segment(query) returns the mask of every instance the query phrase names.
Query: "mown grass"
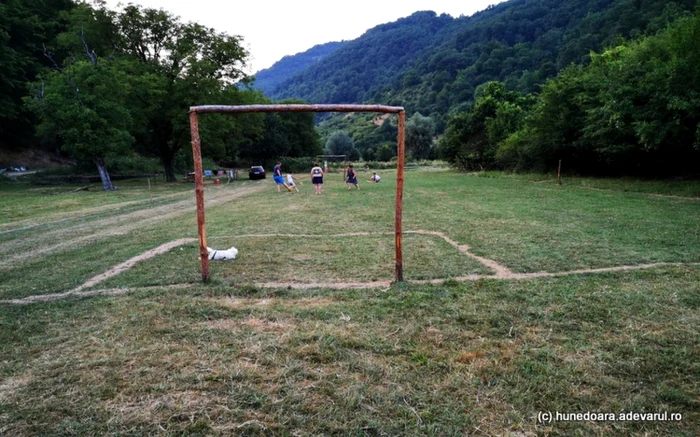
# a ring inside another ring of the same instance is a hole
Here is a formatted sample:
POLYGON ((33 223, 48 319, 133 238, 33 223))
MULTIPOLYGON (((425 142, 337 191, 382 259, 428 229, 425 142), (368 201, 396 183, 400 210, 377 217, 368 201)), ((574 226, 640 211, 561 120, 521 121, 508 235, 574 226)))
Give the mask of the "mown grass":
MULTIPOLYGON (((278 282, 321 283, 391 281, 393 277, 394 235, 336 237, 320 235, 313 237, 217 237, 209 240, 210 245, 222 248, 237 247, 240 254, 235 262, 212 261, 210 265, 217 281, 233 284, 248 284, 256 282, 278 282), (264 254, 255 254, 261 250, 264 254)), ((439 238, 419 235, 407 235, 404 240, 406 279, 431 279, 470 274, 489 274, 490 270, 477 262, 461 254, 454 248, 439 238)), ((198 274, 201 264, 197 256, 198 242, 194 242, 162 256, 141 263, 128 272, 103 283, 99 287, 117 286, 126 284, 144 286, 189 282, 198 274)))
MULTIPOLYGON (((405 276, 410 279, 445 279, 441 285, 400 285, 387 290, 263 289, 256 282, 340 282, 392 279, 394 174, 386 169, 382 183, 347 192, 338 174, 329 174, 323 196, 314 196, 307 181, 298 193, 277 193, 271 181, 206 187, 208 198, 250 188, 262 190, 207 208, 207 242, 214 248, 239 247, 237 261, 212 263, 212 281, 201 285, 196 243, 189 243, 142 262, 94 288, 156 286, 126 295, 63 300, 25 305, 0 304, 0 434, 5 435, 348 435, 699 435, 700 267, 693 265, 516 281, 487 279, 461 284, 450 277, 490 272, 437 236, 405 234, 405 276), (680 422, 562 422, 546 425, 537 423, 537 412, 671 412, 684 414, 680 422), (168 284, 186 284, 186 289, 165 289, 168 284)), ((515 271, 557 271, 657 261, 700 263, 700 201, 541 183, 513 177, 473 177, 452 172, 414 170, 407 173, 403 229, 438 231, 515 271)), ((197 236, 194 210, 160 220, 130 219, 133 213, 179 202, 193 189, 187 184, 163 185, 152 205, 148 193, 136 182, 133 194, 125 184, 118 200, 113 193, 77 192, 68 204, 58 195, 45 197, 28 186, 0 185, 1 200, 17 212, 22 199, 41 208, 25 215, 1 216, 3 260, 0 264, 0 299, 64 292, 130 258, 175 239, 197 236), (47 249, 33 257, 32 250, 47 249)))
POLYGON ((0 374, 3 378, 0 411, 6 435, 61 434, 234 434, 293 435, 350 434, 429 435, 535 433, 555 435, 607 435, 611 434, 698 435, 698 406, 700 273, 697 268, 666 268, 653 271, 512 282, 491 280, 468 283, 394 288, 388 291, 302 292, 290 290, 266 291, 226 286, 195 286, 188 291, 153 292, 3 308, 0 374), (681 412, 681 422, 575 422, 538 425, 537 411, 586 412, 681 412))
POLYGON ((167 184, 161 181, 156 184, 151 178, 149 190, 148 180, 143 179, 127 181, 120 181, 118 190, 107 193, 103 192, 100 186, 93 186, 91 190, 85 191, 75 191, 80 186, 74 185, 67 185, 44 187, 31 186, 21 183, 9 183, 0 184, 0 192, 2 196, 3 207, 0 211, 0 232, 17 227, 19 223, 24 225, 50 222, 82 215, 87 211, 93 213, 106 210, 112 210, 111 206, 118 207, 124 207, 126 202, 140 203, 142 208, 152 202, 161 202, 178 194, 185 198, 188 192, 193 192, 193 186, 184 184, 167 184))
MULTIPOLYGON (((687 178, 659 179, 643 179, 631 177, 614 178, 574 176, 563 174, 562 185, 570 187, 577 187, 591 189, 657 195, 664 195, 693 198, 700 198, 700 185, 696 179, 687 178)), ((474 174, 479 177, 490 178, 502 178, 552 185, 559 184, 556 175, 549 174, 505 173, 493 171, 487 171, 474 174)))

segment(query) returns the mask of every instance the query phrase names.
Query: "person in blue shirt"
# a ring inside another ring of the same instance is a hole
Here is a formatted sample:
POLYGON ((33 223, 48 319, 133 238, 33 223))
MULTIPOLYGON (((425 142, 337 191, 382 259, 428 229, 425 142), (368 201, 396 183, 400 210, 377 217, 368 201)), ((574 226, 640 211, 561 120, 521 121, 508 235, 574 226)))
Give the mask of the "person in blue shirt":
POLYGON ((275 182, 277 185, 277 191, 281 193, 280 185, 282 185, 286 188, 288 192, 292 191, 291 187, 286 184, 283 176, 282 175, 281 166, 281 162, 276 162, 278 163, 274 166, 273 173, 273 178, 275 182))

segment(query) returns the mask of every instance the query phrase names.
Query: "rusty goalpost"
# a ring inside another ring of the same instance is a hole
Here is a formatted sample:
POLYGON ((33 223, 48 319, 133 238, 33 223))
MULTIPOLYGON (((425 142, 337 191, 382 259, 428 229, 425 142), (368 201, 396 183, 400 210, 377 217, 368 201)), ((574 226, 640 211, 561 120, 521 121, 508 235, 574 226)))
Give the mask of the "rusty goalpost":
POLYGON ((403 282, 402 233, 402 218, 405 153, 405 111, 403 107, 376 105, 338 104, 319 104, 313 105, 295 104, 285 105, 239 105, 235 106, 219 105, 206 105, 190 107, 189 114, 195 175, 195 190, 200 251, 202 280, 206 282, 209 278, 209 262, 207 248, 204 203, 204 188, 200 138, 199 134, 198 119, 199 114, 210 113, 284 112, 368 112, 393 113, 398 114, 398 124, 397 179, 395 205, 395 265, 394 278, 396 282, 403 282))

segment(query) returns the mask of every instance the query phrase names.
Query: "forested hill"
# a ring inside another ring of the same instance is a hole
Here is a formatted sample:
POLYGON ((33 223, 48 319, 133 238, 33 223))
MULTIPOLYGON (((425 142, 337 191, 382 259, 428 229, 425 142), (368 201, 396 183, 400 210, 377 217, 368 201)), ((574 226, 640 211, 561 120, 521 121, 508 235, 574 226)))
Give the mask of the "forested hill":
POLYGON ((317 45, 304 52, 284 57, 269 68, 261 70, 255 74, 255 81, 254 86, 268 95, 272 94, 275 88, 284 80, 302 71, 318 62, 344 45, 346 41, 333 42, 317 45))
POLYGON ((379 87, 411 66, 419 57, 428 53, 450 36, 454 19, 448 15, 436 16, 435 12, 423 11, 399 20, 395 22, 381 25, 369 30, 359 38, 349 42, 318 63, 282 82, 268 96, 277 99, 289 98, 295 96, 314 102, 338 103, 343 102, 359 102, 368 100, 379 87))
POLYGON ((621 40, 657 32, 683 12, 694 9, 697 0, 510 0, 469 17, 454 18, 429 12, 419 12, 395 22, 375 27, 357 39, 349 42, 319 62, 278 85, 269 95, 273 99, 298 98, 317 103, 339 103, 376 102, 405 105, 410 111, 442 117, 451 109, 472 100, 476 86, 491 80, 503 81, 509 89, 527 93, 537 90, 539 85, 569 64, 586 62, 591 51, 598 51, 621 40))

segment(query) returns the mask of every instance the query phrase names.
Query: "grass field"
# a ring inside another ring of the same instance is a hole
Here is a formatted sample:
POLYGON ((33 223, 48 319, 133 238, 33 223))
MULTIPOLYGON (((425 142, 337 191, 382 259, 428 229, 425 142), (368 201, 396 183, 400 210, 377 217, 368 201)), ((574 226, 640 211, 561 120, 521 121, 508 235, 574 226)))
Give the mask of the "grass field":
POLYGON ((18 183, 0 183, 0 435, 577 435, 699 435, 700 431, 700 219, 699 183, 568 179, 563 186, 539 176, 490 174, 470 175, 427 168, 406 174, 404 225, 405 284, 393 285, 393 171, 382 171, 382 182, 348 192, 337 173, 328 176, 322 197, 305 181, 299 194, 277 193, 271 180, 206 186, 208 245, 219 250, 235 245, 240 251, 237 261, 211 262, 211 281, 201 284, 192 185, 125 181, 116 193, 73 191, 76 187, 38 188, 18 183), (538 421, 538 413, 675 413, 683 418, 671 421, 538 421))

